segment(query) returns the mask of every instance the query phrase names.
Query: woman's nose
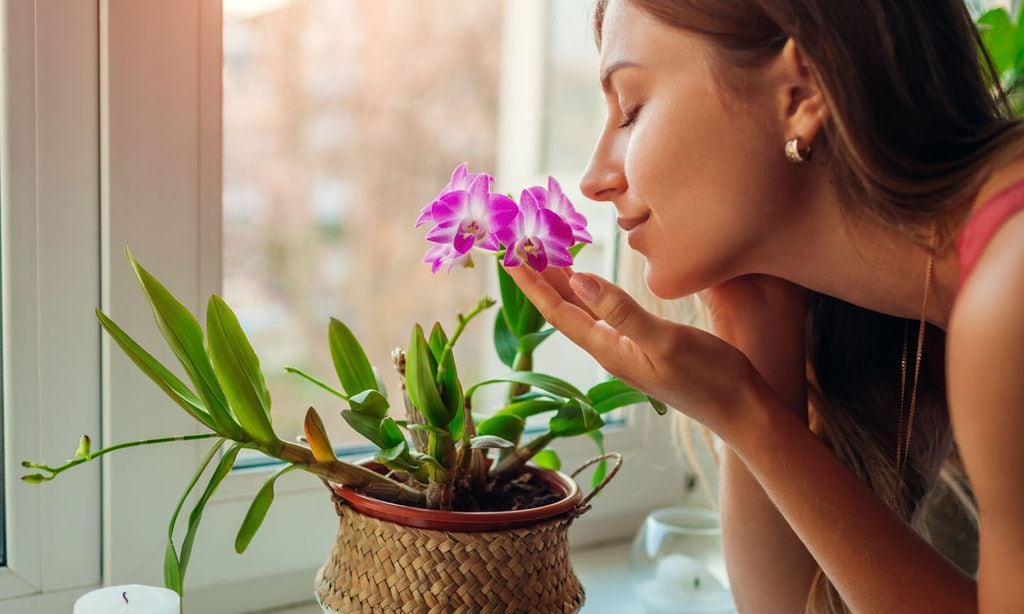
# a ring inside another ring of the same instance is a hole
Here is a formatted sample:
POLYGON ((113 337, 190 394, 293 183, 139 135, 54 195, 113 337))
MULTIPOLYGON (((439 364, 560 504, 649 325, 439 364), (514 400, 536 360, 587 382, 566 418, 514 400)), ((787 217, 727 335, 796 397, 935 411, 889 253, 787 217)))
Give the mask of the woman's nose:
POLYGON ((599 201, 610 201, 626 190, 627 184, 621 163, 617 163, 608 157, 606 152, 601 151, 604 147, 600 144, 592 157, 580 182, 580 188, 583 195, 590 200, 599 201))

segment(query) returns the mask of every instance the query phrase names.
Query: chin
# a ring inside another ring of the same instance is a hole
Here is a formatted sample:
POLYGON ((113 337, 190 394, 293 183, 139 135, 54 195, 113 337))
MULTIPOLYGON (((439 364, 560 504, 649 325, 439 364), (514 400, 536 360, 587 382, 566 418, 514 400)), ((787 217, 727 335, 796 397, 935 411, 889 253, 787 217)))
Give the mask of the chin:
POLYGON ((663 268, 654 266, 648 261, 645 264, 645 282, 648 289, 655 297, 665 300, 671 300, 688 296, 705 289, 714 284, 708 283, 703 283, 700 275, 689 275, 675 271, 668 271, 663 268))

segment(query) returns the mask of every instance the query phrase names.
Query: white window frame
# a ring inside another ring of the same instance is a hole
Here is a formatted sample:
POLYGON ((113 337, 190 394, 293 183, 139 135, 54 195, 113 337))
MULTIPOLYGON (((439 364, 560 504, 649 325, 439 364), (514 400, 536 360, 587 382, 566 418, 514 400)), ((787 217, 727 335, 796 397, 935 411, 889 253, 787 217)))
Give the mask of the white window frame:
MULTIPOLYGON (((57 287, 39 299, 72 315, 92 317, 91 308, 98 304, 141 344, 169 366, 177 364, 154 325, 152 315, 122 255, 125 244, 202 320, 206 298, 221 287, 221 5, 217 1, 99 0, 90 21, 61 4, 61 23, 77 20, 92 25, 99 50, 68 68, 93 76, 92 107, 74 107, 99 126, 91 173, 99 186, 91 239, 99 245, 62 250, 66 259, 81 253, 100 253, 99 270, 85 271, 93 292, 76 293, 73 302, 57 287)), ((25 534, 51 532, 52 514, 70 511, 69 500, 92 502, 93 515, 83 520, 76 508, 62 540, 37 538, 36 560, 65 553, 60 544, 75 545, 75 553, 102 551, 102 564, 88 565, 73 578, 57 575, 37 561, 23 591, 37 590, 55 578, 60 587, 98 584, 130 583, 161 584, 166 525, 174 505, 206 446, 202 443, 160 446, 114 454, 102 463, 102 502, 96 467, 83 468, 35 492, 36 502, 17 491, 16 503, 52 513, 25 534)), ((311 599, 313 571, 325 561, 337 528, 337 519, 322 485, 314 478, 290 476, 279 483, 274 507, 244 556, 235 555, 232 541, 249 502, 271 469, 265 467, 236 472, 227 478, 206 512, 186 581, 188 612, 243 612, 311 599)), ((102 439, 112 443, 158 435, 199 432, 199 426, 169 402, 92 322, 93 347, 98 346, 102 400, 89 419, 77 413, 74 422, 57 405, 36 424, 13 423, 24 435, 15 457, 62 458, 81 432, 93 432, 102 417, 102 439), (38 440, 46 448, 25 449, 38 440)), ((606 449, 624 453, 627 463, 590 512, 574 524, 571 537, 577 546, 631 535, 648 509, 682 501, 685 477, 672 446, 668 421, 647 408, 627 412, 626 426, 606 432, 606 449)), ((542 129, 545 1, 539 0, 504 2, 502 100, 497 174, 506 185, 536 184, 542 129)), ((579 437, 556 445, 568 470, 596 454, 593 442, 579 437)), ((74 398, 89 385, 74 380, 65 390, 44 392, 74 398)), ((611 240, 611 218, 591 226, 599 240, 611 240)), ((26 326, 39 320, 5 308, 9 320, 26 326)), ((40 160, 62 160, 60 152, 39 147, 40 160)), ((582 199, 569 175, 562 185, 579 204, 582 199)), ((10 105, 4 115, 22 120, 30 111, 10 105)), ((20 102, 30 105, 44 99, 39 91, 20 102)), ((90 354, 85 340, 73 354, 90 354)), ((21 184, 27 194, 43 182, 21 184)), ((14 373, 5 359, 9 384, 14 373)), ((17 514, 19 534, 25 511, 17 514)), ((42 12, 36 7, 36 34, 42 12)), ((49 228, 43 224, 39 246, 49 228)), ((19 279, 7 277, 13 289, 19 279)))
POLYGON ((56 481, 39 485, 27 485, 18 478, 29 472, 20 465, 26 459, 55 464, 73 455, 80 435, 87 432, 99 444, 100 406, 99 334, 92 311, 99 299, 98 23, 96 2, 59 3, 24 0, 4 2, 0 11, 0 35, 3 51, 3 98, 0 113, 0 178, 3 207, 3 399, 7 561, 0 569, 0 610, 7 612, 69 611, 81 588, 97 584, 100 577, 100 468, 96 465, 79 468, 56 481))

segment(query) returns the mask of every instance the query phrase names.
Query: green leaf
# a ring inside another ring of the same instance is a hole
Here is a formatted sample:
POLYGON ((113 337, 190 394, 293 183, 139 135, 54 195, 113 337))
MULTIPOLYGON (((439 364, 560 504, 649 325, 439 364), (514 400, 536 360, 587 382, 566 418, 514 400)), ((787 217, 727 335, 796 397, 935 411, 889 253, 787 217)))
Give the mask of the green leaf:
POLYGON ((557 409, 564 405, 566 401, 560 400, 554 400, 544 397, 511 403, 497 412, 496 415, 510 414, 525 419, 531 416, 557 409))
POLYGON ((422 424, 407 424, 406 427, 409 431, 420 431, 431 432, 440 435, 447 436, 451 433, 443 428, 422 424))
POLYGON ((581 242, 572 246, 569 251, 573 259, 577 258, 579 254, 587 244, 581 242))
POLYGON ((96 315, 101 325, 134 363, 144 373, 177 404, 191 416, 212 430, 219 432, 217 425, 207 412, 204 404, 184 383, 139 345, 100 310, 96 308, 96 315))
POLYGON ((500 309, 496 315, 493 332, 493 341, 496 352, 500 360, 511 369, 514 367, 519 342, 508 326, 507 318, 504 309, 500 309))
POLYGON ((183 595, 183 580, 177 556, 172 542, 168 542, 165 552, 163 571, 164 575, 164 583, 166 588, 173 590, 179 594, 179 596, 183 595))
POLYGON ((383 419, 387 414, 389 408, 389 404, 385 396, 378 391, 373 389, 360 392, 350 397, 350 408, 357 413, 373 417, 379 420, 383 419))
POLYGON ((613 396, 593 405, 594 409, 600 414, 603 414, 625 406, 647 402, 648 397, 639 391, 632 391, 613 396))
POLYGON ((1000 74, 1013 67, 1016 61, 1017 51, 1015 47, 1016 26, 1012 23, 1009 14, 1005 9, 1000 7, 986 12, 977 20, 982 39, 1000 74))
POLYGON ((435 383, 436 374, 432 362, 432 357, 421 327, 416 325, 413 330, 407 354, 406 375, 407 390, 411 401, 424 417, 427 423, 433 426, 443 427, 447 425, 452 417, 442 399, 435 383))
POLYGON ((560 397, 580 400, 588 403, 587 397, 575 387, 561 379, 545 374, 527 371, 517 371, 505 375, 483 381, 470 388, 467 392, 467 396, 471 396, 478 387, 497 383, 521 383, 547 391, 560 397))
POLYGON ((236 443, 231 445, 221 458, 200 498, 190 513, 186 535, 182 543, 179 560, 181 578, 184 579, 197 531, 206 506, 225 477, 230 473, 239 451, 244 445, 236 443))
POLYGON ((451 438, 455 440, 461 439, 464 433, 465 427, 464 402, 463 406, 459 406, 453 418, 449 422, 447 428, 451 438))
POLYGON ((261 525, 274 499, 274 484, 278 478, 287 473, 303 466, 292 464, 277 471, 266 480, 252 502, 243 520, 235 540, 235 551, 240 554, 244 552, 261 525))
POLYGON ((168 543, 165 551, 164 568, 165 586, 179 593, 179 595, 183 594, 183 574, 174 545, 174 530, 180 513, 188 497, 218 451, 225 442, 224 438, 218 438, 204 456, 179 500, 168 525, 168 543))
POLYGON ((664 415, 667 413, 668 409, 667 405, 663 402, 647 395, 645 395, 647 400, 652 406, 659 415, 664 415))
POLYGON ((552 327, 538 332, 528 334, 522 337, 519 341, 517 350, 519 354, 531 353, 546 339, 558 329, 552 327))
POLYGON ((381 438, 380 433, 380 426, 381 420, 371 415, 362 414, 351 410, 342 410, 341 414, 344 420, 358 433, 379 447, 388 447, 381 438))
POLYGON ((506 317, 506 327, 514 334, 516 333, 515 326, 519 319, 522 305, 527 302, 525 296, 504 268, 500 260, 497 263, 497 271, 502 302, 502 307, 500 311, 506 317))
POLYGON ((387 464, 396 461, 405 455, 408 450, 405 440, 390 447, 381 449, 376 455, 376 458, 383 464, 387 464))
POLYGON ((197 320, 163 285, 137 262, 126 246, 125 253, 152 308, 158 327, 195 387, 205 407, 218 427, 216 431, 235 440, 248 440, 244 431, 233 418, 228 407, 227 400, 218 382, 209 356, 206 351, 202 330, 197 320))
MULTIPOLYGON (((604 478, 607 472, 607 458, 599 461, 592 476, 591 487, 596 488, 604 478)), ((585 434, 594 441, 598 449, 599 454, 603 455, 605 452, 603 431, 596 429, 585 434)))
POLYGON ((597 384, 590 388, 587 392, 587 397, 594 406, 612 397, 625 393, 632 392, 636 392, 636 389, 614 377, 597 384))
POLYGON ((390 418, 385 418, 380 423, 379 429, 381 438, 385 445, 381 447, 389 448, 406 442, 405 438, 395 421, 390 418))
POLYGON ((489 435, 496 436, 512 442, 518 442, 525 427, 525 419, 511 414, 499 414, 488 418, 478 425, 477 432, 480 436, 489 435))
POLYGON ((492 449, 499 448, 514 448, 516 444, 504 438, 493 435, 481 435, 473 438, 470 441, 470 448, 492 449))
POLYGON ((604 423, 599 414, 589 405, 574 399, 566 403, 549 422, 549 430, 558 437, 570 437, 580 435, 602 427, 604 423))
MULTIPOLYGON (((440 389, 439 393, 450 417, 454 417, 462 406, 464 401, 462 386, 458 377, 454 354, 450 351, 444 358, 444 362, 438 364, 438 370, 441 374, 440 389)), ((430 334, 429 345, 435 364, 440 361, 443 351, 449 340, 439 322, 435 324, 430 334)))
POLYGON ((260 366, 259 360, 232 310, 218 295, 211 295, 207 311, 207 330, 210 354, 216 375, 230 406, 242 427, 250 437, 273 451, 279 448, 281 444, 273 430, 270 419, 271 401, 260 366))
POLYGON ((543 449, 532 457, 533 462, 539 467, 557 471, 561 469, 561 461, 558 455, 554 450, 548 449, 543 449))
POLYGON ((361 345, 347 326, 339 320, 332 318, 329 325, 329 344, 331 356, 340 382, 345 392, 351 396, 368 389, 378 390, 378 384, 371 365, 361 345))
POLYGON ((536 307, 524 295, 524 302, 520 307, 519 315, 518 319, 512 329, 518 337, 522 338, 541 329, 546 321, 536 307))

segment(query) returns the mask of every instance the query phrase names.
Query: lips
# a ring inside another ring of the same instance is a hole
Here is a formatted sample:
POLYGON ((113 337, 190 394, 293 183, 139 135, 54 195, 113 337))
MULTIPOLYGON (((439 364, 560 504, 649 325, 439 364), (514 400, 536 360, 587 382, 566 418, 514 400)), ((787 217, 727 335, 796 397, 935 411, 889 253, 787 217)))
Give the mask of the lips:
POLYGON ((618 225, 625 231, 629 231, 647 221, 650 215, 649 211, 642 215, 634 217, 621 217, 617 218, 618 225))

